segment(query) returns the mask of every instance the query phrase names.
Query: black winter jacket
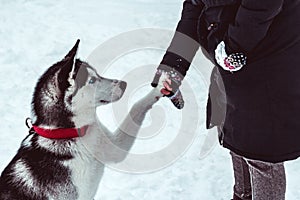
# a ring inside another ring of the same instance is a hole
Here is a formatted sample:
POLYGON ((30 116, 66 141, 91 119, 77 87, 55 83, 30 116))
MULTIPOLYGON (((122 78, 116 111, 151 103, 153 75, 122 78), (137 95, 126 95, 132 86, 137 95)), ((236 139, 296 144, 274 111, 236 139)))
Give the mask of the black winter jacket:
MULTIPOLYGON (((232 73, 225 71, 216 65, 211 78, 210 92, 207 109, 208 128, 217 125, 220 130, 220 139, 224 147, 248 158, 271 162, 279 162, 294 159, 300 156, 300 0, 185 0, 183 7, 182 16, 176 30, 194 39, 211 61, 215 64, 214 51, 220 41, 225 41, 227 53, 242 52, 248 56, 247 64, 239 71, 232 73), (221 79, 225 87, 219 87, 221 79)), ((169 50, 180 43, 181 47, 188 52, 189 58, 184 60, 179 71, 184 75, 188 69, 192 58, 198 49, 197 45, 182 43, 176 33, 170 46, 169 50)), ((172 66, 179 56, 167 50, 162 63, 172 66)))

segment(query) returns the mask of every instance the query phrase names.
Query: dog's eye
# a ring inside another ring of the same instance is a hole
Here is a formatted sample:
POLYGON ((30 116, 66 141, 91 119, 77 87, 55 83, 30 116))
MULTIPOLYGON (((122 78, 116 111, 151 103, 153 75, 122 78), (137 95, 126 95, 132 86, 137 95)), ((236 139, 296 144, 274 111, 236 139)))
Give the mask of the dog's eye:
POLYGON ((88 83, 90 84, 94 84, 96 81, 96 77, 91 77, 91 78, 88 83))

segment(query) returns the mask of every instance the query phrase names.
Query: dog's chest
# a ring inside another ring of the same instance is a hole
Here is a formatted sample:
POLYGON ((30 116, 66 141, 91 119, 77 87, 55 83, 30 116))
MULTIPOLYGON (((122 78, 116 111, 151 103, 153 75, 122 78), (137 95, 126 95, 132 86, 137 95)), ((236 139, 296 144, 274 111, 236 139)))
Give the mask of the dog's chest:
POLYGON ((92 200, 94 197, 97 191, 98 186, 104 171, 104 165, 93 157, 83 146, 79 145, 78 150, 79 153, 75 154, 74 158, 64 164, 70 168, 71 172, 71 179, 76 189, 78 196, 78 200, 92 200))
POLYGON ((95 127, 90 126, 85 136, 79 139, 74 147, 74 158, 65 163, 70 168, 71 172, 71 179, 76 188, 78 196, 78 200, 92 200, 96 194, 99 184, 104 172, 104 165, 96 156, 99 152, 99 142, 101 135, 97 132, 95 132, 95 127))

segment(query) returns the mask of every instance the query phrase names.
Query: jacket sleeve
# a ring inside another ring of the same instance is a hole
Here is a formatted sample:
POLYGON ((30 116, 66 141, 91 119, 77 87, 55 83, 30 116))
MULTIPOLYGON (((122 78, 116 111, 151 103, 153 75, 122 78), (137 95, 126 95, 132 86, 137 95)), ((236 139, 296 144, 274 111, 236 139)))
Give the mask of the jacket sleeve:
POLYGON ((235 23, 229 26, 227 34, 227 38, 225 42, 227 45, 226 51, 229 53, 238 52, 242 52, 248 54, 263 40, 266 35, 273 20, 280 12, 282 8, 284 0, 242 0, 239 8, 236 15, 235 23))
POLYGON ((193 0, 185 0, 183 4, 183 8, 181 18, 177 26, 176 31, 170 45, 167 50, 162 60, 161 64, 166 65, 169 67, 173 68, 184 76, 189 68, 191 62, 199 47, 198 38, 198 29, 197 31, 198 23, 198 19, 201 13, 202 9, 204 5, 201 1, 193 0))

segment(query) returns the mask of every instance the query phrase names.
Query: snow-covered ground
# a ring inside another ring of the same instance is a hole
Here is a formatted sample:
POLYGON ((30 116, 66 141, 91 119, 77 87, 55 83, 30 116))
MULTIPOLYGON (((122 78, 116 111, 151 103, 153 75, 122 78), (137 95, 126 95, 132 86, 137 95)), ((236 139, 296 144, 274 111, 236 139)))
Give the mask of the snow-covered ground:
MULTIPOLYGON (((110 129, 114 129, 119 121, 118 116, 120 107, 126 108, 143 95, 149 88, 148 84, 152 77, 152 71, 163 55, 163 48, 169 40, 165 40, 162 46, 156 44, 152 46, 151 41, 155 42, 159 41, 159 37, 152 38, 150 33, 139 29, 150 28, 168 38, 168 30, 174 30, 180 15, 183 0, 127 0, 115 1, 93 0, 78 1, 64 0, 0 0, 0 70, 0 125, 1 129, 0 140, 0 172, 5 167, 16 152, 22 139, 27 135, 27 129, 24 123, 25 118, 30 116, 30 108, 31 96, 38 77, 52 64, 62 58, 77 39, 81 39, 80 50, 78 56, 83 59, 87 59, 95 48, 100 47, 105 50, 119 50, 117 58, 106 67, 102 74, 109 77, 125 79, 131 88, 127 93, 127 97, 114 105, 100 108, 98 113, 100 118, 110 129), (122 32, 125 39, 133 34, 127 31, 133 31, 142 48, 138 48, 129 40, 122 42, 122 32), (115 40, 120 40, 117 46, 101 46, 115 40), (118 47, 133 45, 126 52, 118 47), (145 38, 150 41, 144 44, 145 38)), ((204 127, 206 95, 207 86, 205 84, 209 64, 199 53, 183 85, 183 92, 186 97, 186 107, 183 112, 175 110, 166 98, 161 100, 154 109, 154 112, 147 116, 144 127, 132 150, 131 156, 141 156, 141 160, 125 161, 124 165, 107 167, 95 199, 112 200, 134 200, 138 199, 153 200, 197 200, 201 199, 212 200, 227 200, 231 198, 233 180, 230 159, 228 151, 216 145, 214 141, 209 141, 203 144, 208 134, 204 127), (200 156, 200 152, 205 146, 212 150, 205 156, 200 156), (180 133, 179 128, 184 128, 180 133), (155 123, 160 124, 158 128, 155 123)), ((287 191, 287 200, 293 200, 300 199, 299 177, 300 169, 300 160, 286 163, 288 184, 287 191)))

